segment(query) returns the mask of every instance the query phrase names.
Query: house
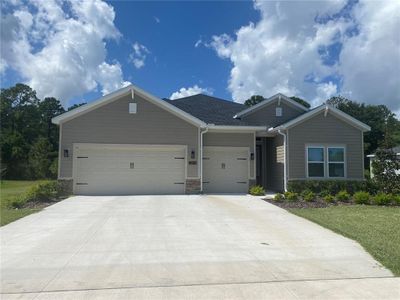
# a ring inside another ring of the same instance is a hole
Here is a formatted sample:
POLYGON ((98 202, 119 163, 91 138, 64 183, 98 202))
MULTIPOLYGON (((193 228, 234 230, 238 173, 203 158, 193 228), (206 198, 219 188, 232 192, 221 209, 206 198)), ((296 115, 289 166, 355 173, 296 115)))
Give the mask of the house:
POLYGON ((289 180, 330 179, 363 179, 363 133, 370 130, 368 126, 337 109, 325 104, 310 110, 282 94, 275 95, 249 108, 244 105, 201 94, 174 100, 162 100, 135 86, 129 85, 100 99, 53 118, 53 123, 59 125, 60 131, 58 178, 71 188, 75 194, 95 195, 212 193, 246 193, 250 185, 259 184, 269 190, 284 191, 289 180))
MULTIPOLYGON (((373 161, 374 161, 376 156, 375 153, 373 154, 367 155, 367 156, 369 159, 370 165, 369 163, 370 173, 370 177, 372 178, 374 177, 373 166, 373 161)), ((389 149, 389 151, 394 153, 399 160, 400 160, 400 145, 389 149)), ((400 170, 398 170, 397 169, 396 174, 400 174, 400 170)))

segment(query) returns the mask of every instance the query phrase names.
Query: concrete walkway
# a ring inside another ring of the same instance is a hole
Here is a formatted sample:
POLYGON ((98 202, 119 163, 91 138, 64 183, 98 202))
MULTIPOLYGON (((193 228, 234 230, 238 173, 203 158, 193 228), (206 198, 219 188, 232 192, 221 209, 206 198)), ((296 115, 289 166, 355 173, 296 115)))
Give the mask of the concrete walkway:
POLYGON ((73 197, 52 206, 39 213, 31 215, 1 228, 1 299, 125 299, 129 298, 142 299, 308 299, 400 299, 400 278, 393 278, 391 273, 382 267, 356 243, 252 196, 209 195, 205 196, 129 196, 107 197, 73 197))

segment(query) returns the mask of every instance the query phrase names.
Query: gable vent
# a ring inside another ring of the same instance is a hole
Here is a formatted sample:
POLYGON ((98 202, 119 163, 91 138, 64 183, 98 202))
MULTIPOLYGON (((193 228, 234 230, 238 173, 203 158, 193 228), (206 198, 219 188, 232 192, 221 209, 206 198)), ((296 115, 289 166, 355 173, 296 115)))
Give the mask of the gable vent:
POLYGON ((137 112, 137 103, 129 103, 129 113, 132 114, 136 114, 137 112))

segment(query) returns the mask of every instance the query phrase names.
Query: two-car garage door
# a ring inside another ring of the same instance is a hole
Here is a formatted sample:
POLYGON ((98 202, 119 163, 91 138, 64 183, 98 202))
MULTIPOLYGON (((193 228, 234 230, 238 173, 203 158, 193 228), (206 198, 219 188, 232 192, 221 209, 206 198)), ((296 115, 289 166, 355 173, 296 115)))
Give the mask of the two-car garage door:
POLYGON ((162 194, 184 194, 186 153, 185 146, 147 146, 125 145, 89 144, 79 144, 74 146, 74 190, 75 194, 96 195, 162 194))

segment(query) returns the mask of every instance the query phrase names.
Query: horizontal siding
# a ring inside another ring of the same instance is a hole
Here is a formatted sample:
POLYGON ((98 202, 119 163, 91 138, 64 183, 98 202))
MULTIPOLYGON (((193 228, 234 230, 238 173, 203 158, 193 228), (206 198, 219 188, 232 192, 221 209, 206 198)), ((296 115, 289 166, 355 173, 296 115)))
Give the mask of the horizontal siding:
POLYGON ((282 191, 284 187, 284 153, 283 136, 279 135, 272 138, 266 138, 266 154, 267 158, 266 167, 266 183, 267 189, 278 191, 282 191))
POLYGON ((362 134, 360 130, 337 118, 330 113, 325 117, 323 111, 321 113, 310 119, 303 122, 289 130, 289 179, 301 179, 306 178, 306 152, 305 150, 306 144, 322 144, 326 146, 334 144, 342 145, 346 146, 347 173, 347 178, 363 179, 363 155, 362 134))
POLYGON ((273 102, 265 107, 258 110, 246 116, 242 117, 242 120, 250 122, 253 124, 263 125, 267 125, 272 127, 286 122, 304 113, 305 111, 286 104, 283 100, 280 105, 282 108, 282 117, 276 117, 276 110, 275 112, 276 107, 279 107, 277 101, 273 102))
MULTIPOLYGON (((186 145, 189 153, 194 150, 197 157, 198 149, 198 128, 157 106, 135 95, 135 100, 132 100, 130 94, 109 104, 105 105, 62 124, 61 149, 69 149, 70 154, 68 159, 61 156, 63 152, 61 150, 60 177, 72 177, 72 171, 73 143, 98 143, 121 144, 169 144, 186 145), (137 102, 137 114, 129 114, 128 109, 128 104, 132 102, 137 102)), ((197 165, 188 165, 188 177, 198 177, 197 165)))
MULTIPOLYGON (((250 147, 250 152, 254 153, 254 133, 216 133, 210 132, 204 134, 204 138, 203 145, 206 146, 212 146, 235 147, 250 147)), ((255 160, 250 163, 250 177, 254 177, 255 168, 255 160)))

